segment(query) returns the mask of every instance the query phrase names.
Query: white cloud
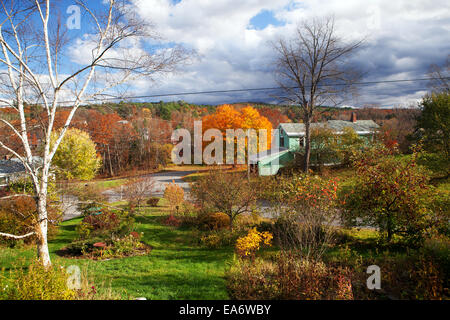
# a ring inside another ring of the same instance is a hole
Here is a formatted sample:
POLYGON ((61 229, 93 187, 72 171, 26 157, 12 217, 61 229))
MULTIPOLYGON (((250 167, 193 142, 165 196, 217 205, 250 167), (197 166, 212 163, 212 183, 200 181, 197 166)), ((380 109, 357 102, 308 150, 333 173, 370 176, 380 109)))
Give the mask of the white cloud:
MULTIPOLYGON (((170 43, 177 42, 197 51, 199 58, 180 72, 161 79, 158 88, 142 79, 136 83, 135 93, 144 94, 264 87, 275 85, 271 70, 274 55, 267 42, 278 35, 289 36, 298 21, 316 16, 334 15, 338 33, 345 39, 367 38, 366 48, 353 60, 367 72, 367 80, 424 77, 427 67, 432 63, 441 63, 450 51, 450 8, 448 1, 440 0, 427 1, 413 0, 382 0, 369 2, 358 0, 329 0, 325 1, 311 0, 298 1, 280 0, 183 0, 175 5, 169 0, 133 0, 136 10, 142 17, 155 24, 159 33, 170 43), (270 11, 284 25, 278 26, 269 25, 261 30, 250 29, 250 20, 263 10, 270 11)), ((348 101, 349 104, 378 103, 386 105, 417 100, 423 93, 425 84, 409 83, 411 84, 362 87, 358 101, 348 101)), ((267 94, 206 95, 181 97, 189 101, 198 102, 220 103, 241 100, 263 99, 272 100, 267 94)), ((79 46, 78 51, 73 53, 73 60, 87 56, 88 46, 79 46)), ((177 101, 180 97, 166 97, 177 101)))

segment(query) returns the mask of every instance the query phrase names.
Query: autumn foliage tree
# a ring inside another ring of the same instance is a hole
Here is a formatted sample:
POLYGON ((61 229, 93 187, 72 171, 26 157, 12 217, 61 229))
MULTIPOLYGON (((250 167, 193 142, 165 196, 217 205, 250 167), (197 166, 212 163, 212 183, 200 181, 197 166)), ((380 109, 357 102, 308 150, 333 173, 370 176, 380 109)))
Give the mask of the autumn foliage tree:
POLYGON ((436 220, 430 207, 433 188, 429 183, 429 178, 421 167, 417 165, 417 152, 413 153, 411 157, 406 160, 398 157, 384 146, 380 145, 360 153, 355 159, 355 166, 357 170, 356 183, 351 189, 344 192, 343 206, 344 210, 343 215, 344 221, 350 226, 371 226, 379 228, 383 239, 390 242, 396 234, 411 244, 420 244, 426 233, 436 220))
POLYGON ((166 199, 169 205, 170 209, 172 213, 177 213, 181 205, 183 204, 184 200, 184 191, 182 187, 178 185, 174 182, 172 182, 166 186, 164 193, 164 199, 166 199))
MULTIPOLYGON (((89 180, 93 178, 101 164, 101 159, 97 155, 94 142, 91 140, 89 134, 73 127, 67 130, 67 131, 53 159, 53 165, 57 173, 61 178, 68 179, 72 179, 89 180)), ((51 143, 54 144, 58 137, 58 133, 53 133, 51 137, 51 143)))
MULTIPOLYGON (((209 129, 219 129, 222 133, 224 142, 226 142, 226 129, 242 129, 245 135, 247 129, 252 129, 256 130, 257 137, 258 141, 265 138, 267 142, 266 148, 270 148, 272 123, 268 119, 260 115, 257 109, 250 106, 246 106, 239 110, 237 110, 233 105, 223 105, 218 107, 215 113, 202 117, 202 125, 203 133, 209 129), (262 129, 266 131, 266 136, 260 136, 258 130, 262 129)), ((265 150, 257 150, 261 152, 265 150)), ((247 141, 246 146, 247 148, 247 141)))

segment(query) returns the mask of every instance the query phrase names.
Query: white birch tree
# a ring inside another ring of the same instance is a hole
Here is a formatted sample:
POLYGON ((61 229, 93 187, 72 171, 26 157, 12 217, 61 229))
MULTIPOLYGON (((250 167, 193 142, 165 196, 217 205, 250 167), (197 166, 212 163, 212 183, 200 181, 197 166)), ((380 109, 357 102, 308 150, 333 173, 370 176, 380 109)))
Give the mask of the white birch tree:
POLYGON ((110 94, 114 88, 123 89, 125 84, 139 77, 155 80, 158 75, 173 71, 176 65, 184 60, 187 56, 185 51, 179 47, 168 48, 151 46, 149 41, 158 39, 151 25, 139 19, 129 1, 109 0, 90 9, 87 1, 74 1, 84 20, 76 37, 70 38, 71 32, 62 21, 59 10, 67 11, 50 0, 0 0, 0 103, 16 111, 16 122, 4 118, 0 121, 20 142, 20 146, 9 144, 6 136, 0 136, 0 146, 22 162, 33 184, 38 220, 34 232, 23 235, 17 235, 0 232, 0 236, 18 239, 36 234, 38 258, 45 267, 51 265, 47 241, 47 193, 52 160, 58 147, 78 108, 83 104, 110 94), (30 117, 27 108, 40 108, 44 110, 45 118, 40 124, 42 135, 39 142, 42 147, 39 152, 33 151, 30 145, 30 117), (50 143, 57 111, 62 108, 70 111, 55 143, 50 143), (80 61, 71 61, 68 57, 74 48, 86 52, 80 61), (37 155, 42 159, 38 166, 34 160, 37 155))

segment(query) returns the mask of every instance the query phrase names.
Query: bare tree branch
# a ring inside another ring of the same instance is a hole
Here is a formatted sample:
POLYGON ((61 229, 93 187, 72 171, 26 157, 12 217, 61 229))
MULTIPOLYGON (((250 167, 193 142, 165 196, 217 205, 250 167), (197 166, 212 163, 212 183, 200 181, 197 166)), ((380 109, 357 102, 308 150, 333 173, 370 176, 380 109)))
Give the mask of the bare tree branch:
POLYGON ((305 21, 298 24, 295 36, 289 40, 281 38, 272 44, 277 55, 276 66, 276 75, 277 81, 285 94, 282 99, 301 108, 305 129, 305 144, 304 170, 308 173, 311 147, 310 140, 310 128, 312 119, 318 108, 324 104, 336 104, 345 100, 347 94, 360 77, 360 73, 346 65, 348 57, 356 51, 362 44, 363 40, 350 43, 345 43, 335 35, 334 18, 328 17, 321 19, 316 18, 310 21, 305 21))

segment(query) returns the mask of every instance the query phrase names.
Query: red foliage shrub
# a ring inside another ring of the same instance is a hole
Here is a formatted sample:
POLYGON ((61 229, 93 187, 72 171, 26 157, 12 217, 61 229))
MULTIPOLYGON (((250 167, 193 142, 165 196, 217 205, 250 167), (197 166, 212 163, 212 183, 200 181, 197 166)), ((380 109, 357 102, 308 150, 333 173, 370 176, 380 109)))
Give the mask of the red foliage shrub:
POLYGON ((164 223, 165 225, 177 227, 180 226, 181 222, 180 220, 175 217, 175 216, 171 214, 164 220, 164 223))
POLYGON ((86 223, 91 226, 93 230, 100 230, 98 229, 107 230, 113 230, 119 227, 120 221, 120 220, 116 213, 108 211, 109 210, 103 209, 102 208, 102 213, 97 215, 88 215, 83 219, 83 223, 86 223))

